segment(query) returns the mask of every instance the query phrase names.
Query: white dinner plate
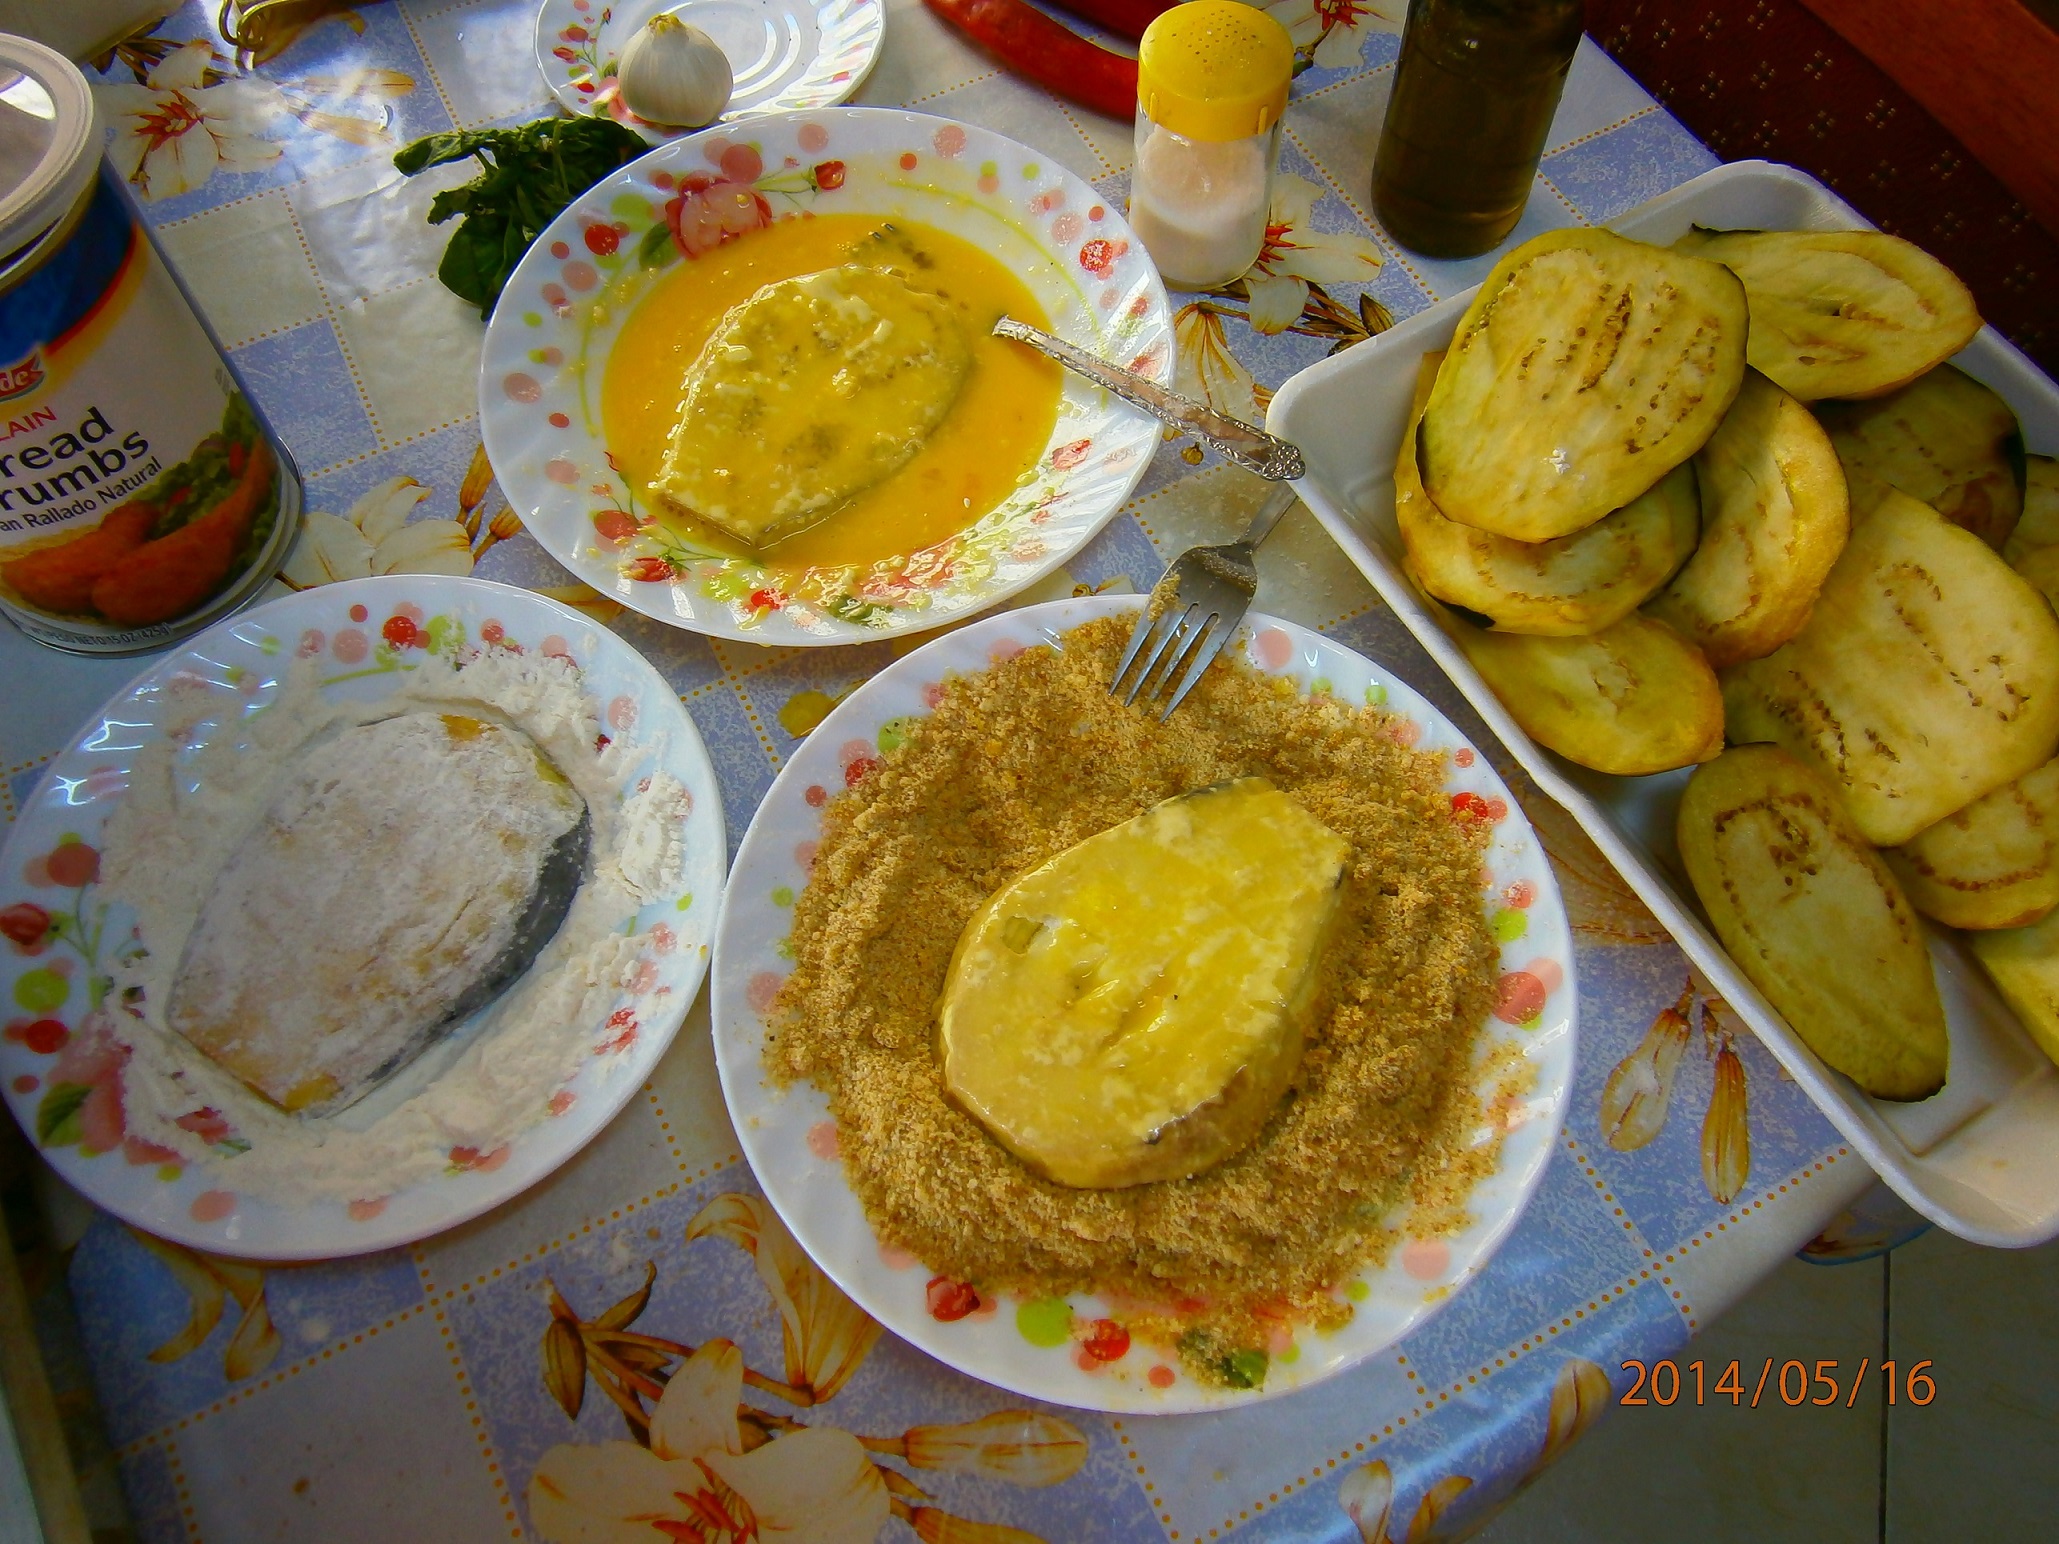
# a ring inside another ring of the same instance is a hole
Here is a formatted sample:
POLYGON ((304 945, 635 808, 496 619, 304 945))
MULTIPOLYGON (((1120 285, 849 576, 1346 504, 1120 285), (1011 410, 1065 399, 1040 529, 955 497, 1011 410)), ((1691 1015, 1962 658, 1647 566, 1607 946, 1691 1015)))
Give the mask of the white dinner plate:
POLYGON ((884 34, 885 0, 618 0, 543 0, 534 35, 535 58, 550 91, 569 112, 587 114, 606 112, 656 144, 689 131, 646 122, 621 103, 616 80, 622 48, 655 15, 671 14, 707 33, 728 58, 734 78, 731 99, 717 122, 725 124, 784 111, 827 107, 843 102, 859 89, 878 57, 884 34))
POLYGON ((1044 577, 1094 537, 1125 502, 1161 440, 1156 420, 1067 373, 1053 431, 1035 464, 1002 503, 968 529, 931 546, 872 564, 791 572, 694 548, 651 515, 648 494, 617 473, 604 439, 601 394, 612 347, 639 301, 686 257, 667 211, 703 198, 732 214, 755 206, 755 224, 838 213, 917 221, 963 239, 1001 261, 1025 283, 1062 337, 1169 385, 1175 364, 1165 289, 1117 206, 1044 154, 982 129, 896 109, 840 108, 772 117, 667 143, 590 188, 533 244, 509 281, 486 330, 480 376, 481 434, 503 490, 539 543, 587 583, 650 617, 690 630, 764 644, 837 646, 933 628, 988 608, 1044 577))
POLYGON ((324 1259, 401 1245, 465 1221, 514 1196, 574 1156, 621 1108, 664 1053, 704 979, 727 855, 718 787, 702 741, 676 695, 634 649, 574 610, 524 590, 467 577, 395 575, 336 584, 294 594, 226 620, 170 650, 105 705, 57 758, 13 825, 0 862, 0 982, 10 1020, 0 1043, 0 1072, 10 1109, 60 1175, 98 1205, 147 1231, 206 1251, 262 1259, 324 1259), (237 728, 277 697, 287 666, 297 657, 317 660, 326 698, 373 703, 393 693, 428 649, 458 657, 478 648, 520 648, 573 660, 607 730, 642 756, 628 781, 662 768, 690 795, 682 873, 672 890, 618 921, 644 940, 632 981, 591 1025, 596 1053, 549 1101, 554 1111, 490 1154, 455 1148, 439 1174, 374 1201, 285 1204, 236 1191, 234 1157, 202 1164, 167 1163, 126 1132, 118 1092, 125 1019, 102 1000, 115 955, 131 934, 133 918, 97 895, 98 851, 138 751, 158 738, 175 696, 188 719, 196 683, 219 696, 220 706, 185 743, 195 748, 237 728))
POLYGON ((1273 1356, 1262 1388, 1243 1392, 1198 1383, 1141 1340, 1110 1363, 1085 1354, 1080 1338, 1113 1311, 1092 1296, 1038 1303, 1003 1300, 996 1311, 943 1321, 929 1313, 931 1272, 902 1254, 883 1251, 835 1157, 824 1093, 808 1083, 778 1089, 764 1076, 762 1009, 791 967, 784 956, 796 896, 807 884, 827 791, 843 788, 849 763, 890 753, 910 719, 928 715, 932 689, 948 675, 972 673, 1024 647, 1061 646, 1063 633, 1096 617, 1135 610, 1139 597, 1090 597, 1028 607, 984 619, 929 643, 871 678, 809 735, 780 772, 749 829, 734 866, 717 938, 711 999, 717 1060, 735 1128, 758 1180, 801 1246, 859 1305, 890 1329, 954 1368, 1025 1395, 1073 1406, 1123 1412, 1180 1413, 1233 1406, 1303 1388, 1365 1360, 1418 1326, 1482 1268, 1516 1220, 1541 1179, 1570 1097, 1575 1039, 1572 939, 1546 855, 1507 788, 1438 711, 1393 675, 1349 649, 1295 624, 1254 614, 1232 644, 1239 658, 1260 671, 1395 714, 1415 745, 1452 753, 1446 789, 1483 800, 1495 819, 1482 894, 1501 947, 1505 1004, 1521 989, 1542 992, 1543 1007, 1521 1024, 1488 1019, 1481 1051, 1511 1045, 1533 1070, 1530 1093, 1507 1115, 1499 1165, 1469 1195, 1470 1223, 1459 1233, 1405 1243, 1347 1287, 1355 1317, 1334 1335, 1301 1334, 1290 1351, 1273 1356))

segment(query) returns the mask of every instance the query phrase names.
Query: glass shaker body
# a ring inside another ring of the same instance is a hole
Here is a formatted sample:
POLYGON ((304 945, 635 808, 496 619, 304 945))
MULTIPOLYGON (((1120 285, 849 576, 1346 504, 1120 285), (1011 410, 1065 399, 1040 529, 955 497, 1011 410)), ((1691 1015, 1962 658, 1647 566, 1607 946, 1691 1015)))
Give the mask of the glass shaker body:
POLYGON ((1582 0, 1411 0, 1400 58, 1376 155, 1373 179, 1374 206, 1381 223, 1401 245, 1428 256, 1454 258, 1483 254, 1504 239, 1520 219, 1582 29, 1582 0))
POLYGON ((1193 139, 1154 121, 1141 108, 1135 122, 1135 160, 1129 218, 1168 287, 1190 290, 1211 289, 1228 283, 1246 272, 1262 251, 1280 139, 1278 122, 1260 133, 1229 140, 1193 139))
POLYGON ((1261 254, 1270 206, 1270 189, 1293 70, 1294 48, 1286 29, 1268 13, 1235 0, 1186 0, 1157 15, 1140 38, 1130 221, 1166 284, 1177 289, 1219 288, 1242 275, 1261 254))

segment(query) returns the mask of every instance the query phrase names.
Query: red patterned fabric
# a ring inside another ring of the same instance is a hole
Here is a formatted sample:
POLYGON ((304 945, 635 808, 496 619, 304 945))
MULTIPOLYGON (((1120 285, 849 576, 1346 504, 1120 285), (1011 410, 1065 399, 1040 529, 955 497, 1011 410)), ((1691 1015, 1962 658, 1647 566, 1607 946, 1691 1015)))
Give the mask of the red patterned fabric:
POLYGON ((1587 30, 1603 48, 1717 154, 1728 159, 1762 158, 1792 164, 1816 176, 1883 229, 1916 242, 1953 268, 1975 293, 1983 315, 2051 374, 2059 377, 2059 241, 1912 98, 1843 38, 1795 0, 1587 0, 1587 30))

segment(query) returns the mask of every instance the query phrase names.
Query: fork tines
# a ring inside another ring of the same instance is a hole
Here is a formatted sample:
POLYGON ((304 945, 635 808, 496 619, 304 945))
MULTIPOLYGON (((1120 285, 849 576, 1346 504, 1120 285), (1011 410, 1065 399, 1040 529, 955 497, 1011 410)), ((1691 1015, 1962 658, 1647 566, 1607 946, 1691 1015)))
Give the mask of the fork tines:
POLYGON ((1192 689, 1229 640, 1233 629, 1218 612, 1193 603, 1181 608, 1177 598, 1155 617, 1147 603, 1111 682, 1111 695, 1119 694, 1133 664, 1143 659, 1123 700, 1126 706, 1141 699, 1147 711, 1154 699, 1170 689, 1170 695, 1158 717, 1162 723, 1192 689))

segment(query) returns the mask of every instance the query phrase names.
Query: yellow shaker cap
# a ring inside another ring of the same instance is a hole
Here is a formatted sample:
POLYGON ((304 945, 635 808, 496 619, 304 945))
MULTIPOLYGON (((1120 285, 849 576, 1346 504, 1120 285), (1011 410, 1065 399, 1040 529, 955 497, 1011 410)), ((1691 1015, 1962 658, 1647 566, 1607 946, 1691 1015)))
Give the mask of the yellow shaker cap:
POLYGON ((1158 15, 1144 31, 1138 57, 1139 105, 1154 123, 1190 139, 1212 141, 1243 139, 1266 131, 1278 122, 1288 100, 1294 56, 1288 32, 1267 13, 1236 0, 1188 0, 1158 15))

